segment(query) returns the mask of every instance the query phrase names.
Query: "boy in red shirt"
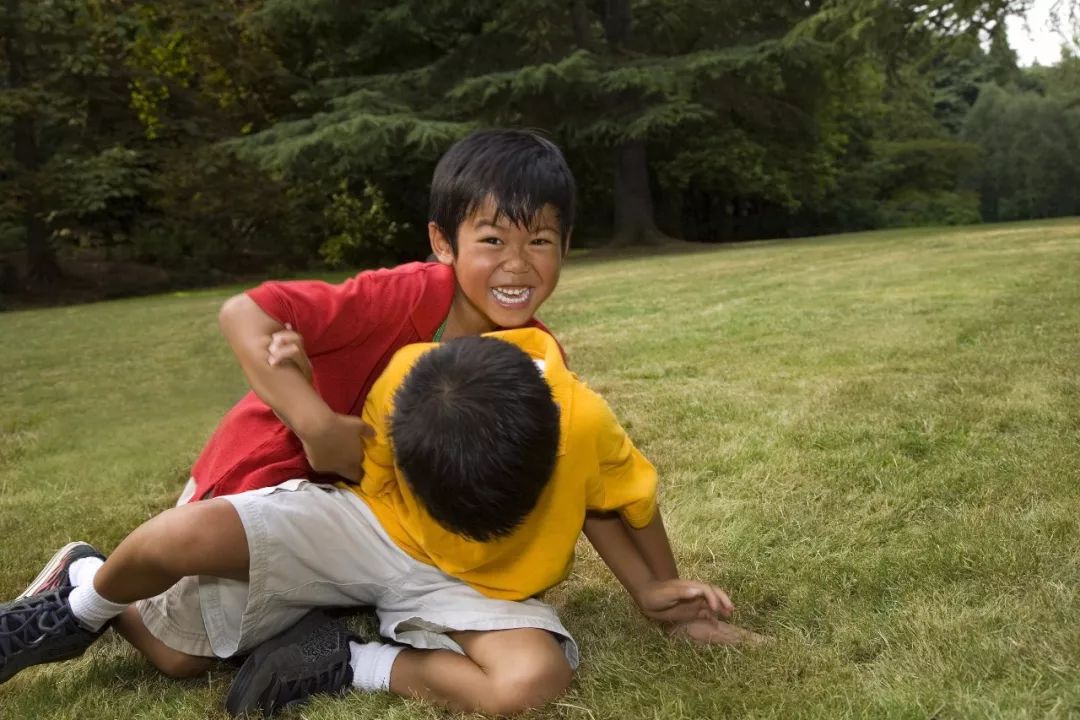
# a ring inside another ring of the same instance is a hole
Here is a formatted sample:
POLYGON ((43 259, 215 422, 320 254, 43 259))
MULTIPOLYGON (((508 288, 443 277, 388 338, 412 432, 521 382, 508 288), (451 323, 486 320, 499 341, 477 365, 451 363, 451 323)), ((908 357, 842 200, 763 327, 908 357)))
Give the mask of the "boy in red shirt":
POLYGON ((358 416, 369 389, 396 350, 408 344, 478 334, 501 328, 543 325, 532 316, 555 288, 570 240, 575 211, 575 181, 558 147, 533 133, 510 130, 477 131, 451 148, 440 161, 433 175, 428 232, 436 263, 412 263, 387 270, 367 271, 337 286, 315 281, 267 283, 227 301, 220 314, 222 328, 254 390, 229 411, 194 466, 186 496, 197 499, 271 486, 292 478, 357 480, 362 460, 361 435, 368 432, 358 416), (300 339, 313 368, 314 389, 291 363, 276 364, 276 349, 300 339))

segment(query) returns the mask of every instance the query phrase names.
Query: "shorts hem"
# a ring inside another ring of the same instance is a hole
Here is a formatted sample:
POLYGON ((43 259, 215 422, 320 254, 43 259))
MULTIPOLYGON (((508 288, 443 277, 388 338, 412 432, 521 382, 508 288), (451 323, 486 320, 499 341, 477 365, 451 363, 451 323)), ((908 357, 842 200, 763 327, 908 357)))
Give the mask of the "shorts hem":
POLYGON ((149 601, 144 600, 136 603, 136 609, 144 625, 153 637, 171 649, 188 655, 211 658, 216 657, 208 637, 203 633, 193 633, 182 628, 163 614, 149 601))
POLYGON ((389 630, 389 639, 420 649, 448 649, 464 655, 463 649, 447 634, 454 632, 488 632, 521 629, 534 629, 545 630, 555 636, 572 670, 576 670, 580 663, 580 651, 577 643, 561 623, 547 618, 516 616, 512 617, 488 617, 465 619, 451 615, 440 617, 434 614, 423 616, 417 615, 395 622, 389 630), (398 630, 404 623, 416 626, 405 630, 398 630))

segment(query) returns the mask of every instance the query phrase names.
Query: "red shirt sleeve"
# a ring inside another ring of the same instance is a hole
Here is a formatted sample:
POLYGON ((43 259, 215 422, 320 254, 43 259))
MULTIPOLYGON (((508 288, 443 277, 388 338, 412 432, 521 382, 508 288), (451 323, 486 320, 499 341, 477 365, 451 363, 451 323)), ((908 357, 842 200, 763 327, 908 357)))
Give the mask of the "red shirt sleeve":
POLYGON ((382 304, 379 289, 382 284, 379 272, 365 272, 340 284, 331 284, 320 281, 268 281, 247 292, 263 311, 282 324, 288 324, 303 337, 306 352, 313 357, 365 342, 378 324, 382 304))

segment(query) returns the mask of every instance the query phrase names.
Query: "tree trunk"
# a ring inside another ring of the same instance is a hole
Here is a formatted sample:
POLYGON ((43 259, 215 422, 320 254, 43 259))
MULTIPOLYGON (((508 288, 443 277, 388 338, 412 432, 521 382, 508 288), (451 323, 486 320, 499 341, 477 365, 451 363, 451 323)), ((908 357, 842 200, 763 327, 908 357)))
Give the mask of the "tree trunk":
POLYGON ((616 149, 614 181, 614 215, 613 244, 621 246, 659 243, 664 237, 655 224, 654 208, 648 178, 646 148, 643 141, 637 140, 624 143, 616 149))
POLYGON ((575 39, 575 44, 582 49, 593 51, 594 47, 589 11, 584 0, 571 0, 571 15, 572 27, 575 39))
POLYGON ((606 0, 605 7, 605 20, 604 24, 606 39, 613 50, 620 51, 629 40, 632 21, 632 12, 630 0, 606 0))
MULTIPOLYGON (((647 154, 645 142, 639 139, 624 142, 615 148, 614 167, 614 224, 612 243, 617 245, 655 244, 665 237, 656 227, 654 209, 648 178, 647 154)), ((619 53, 629 41, 632 19, 630 0, 606 0, 605 11, 605 35, 610 50, 619 53)))
MULTIPOLYGON (((12 128, 13 156, 26 180, 23 189, 22 213, 26 236, 27 278, 34 283, 49 283, 63 276, 43 216, 36 175, 41 163, 37 139, 35 118, 31 110, 15 117, 12 128)), ((8 63, 8 87, 14 89, 25 87, 28 83, 24 42, 20 20, 20 0, 5 0, 5 52, 8 63)))

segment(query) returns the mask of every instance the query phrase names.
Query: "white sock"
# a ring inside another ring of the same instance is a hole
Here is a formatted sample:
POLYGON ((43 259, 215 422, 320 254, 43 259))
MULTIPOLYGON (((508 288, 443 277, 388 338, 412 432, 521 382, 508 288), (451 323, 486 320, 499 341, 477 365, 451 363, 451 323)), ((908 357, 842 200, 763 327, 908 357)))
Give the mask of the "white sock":
POLYGON ((107 622, 122 613, 127 606, 127 603, 116 603, 103 598, 96 590, 92 581, 97 570, 95 569, 89 578, 83 578, 83 583, 74 587, 69 596, 69 601, 74 615, 81 625, 92 631, 97 631, 107 622))
POLYGON ((68 576, 69 580, 73 586, 77 587, 91 581, 94 575, 100 567, 104 564, 104 560, 98 557, 86 557, 75 561, 71 565, 68 569, 68 576))
POLYGON ((351 657, 350 662, 353 672, 353 686, 358 689, 366 691, 384 691, 389 689, 391 669, 398 655, 404 648, 399 646, 373 642, 366 643, 350 642, 351 657))

